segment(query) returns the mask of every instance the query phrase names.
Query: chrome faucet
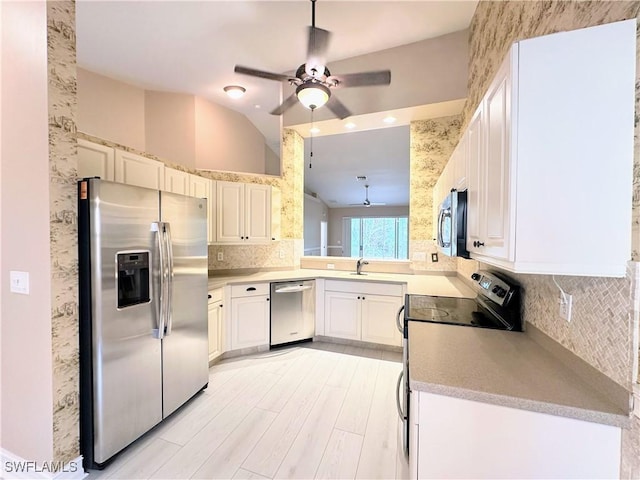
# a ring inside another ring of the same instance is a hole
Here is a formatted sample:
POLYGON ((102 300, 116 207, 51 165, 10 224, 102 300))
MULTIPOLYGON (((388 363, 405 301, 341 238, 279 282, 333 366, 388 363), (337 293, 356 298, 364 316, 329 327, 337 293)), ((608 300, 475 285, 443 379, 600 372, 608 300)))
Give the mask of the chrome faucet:
POLYGON ((370 263, 367 261, 363 261, 363 257, 362 257, 358 259, 356 265, 356 273, 357 275, 361 275, 362 274, 361 270, 364 265, 368 265, 370 263))

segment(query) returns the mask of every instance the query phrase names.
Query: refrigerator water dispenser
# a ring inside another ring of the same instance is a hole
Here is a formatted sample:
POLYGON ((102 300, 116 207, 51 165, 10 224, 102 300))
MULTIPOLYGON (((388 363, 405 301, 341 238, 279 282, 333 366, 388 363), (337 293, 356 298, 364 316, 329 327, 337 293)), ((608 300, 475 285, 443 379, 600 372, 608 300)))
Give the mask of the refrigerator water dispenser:
POLYGON ((125 252, 116 254, 117 264, 118 309, 150 302, 149 251, 142 251, 140 252, 125 252))

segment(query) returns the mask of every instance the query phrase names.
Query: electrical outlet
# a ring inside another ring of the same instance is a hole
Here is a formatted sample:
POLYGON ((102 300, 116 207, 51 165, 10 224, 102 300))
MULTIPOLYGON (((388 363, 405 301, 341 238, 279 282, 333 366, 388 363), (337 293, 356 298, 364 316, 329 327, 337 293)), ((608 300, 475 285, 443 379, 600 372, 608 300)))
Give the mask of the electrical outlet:
POLYGON ((568 322, 572 321, 571 320, 572 306, 572 295, 564 293, 565 295, 560 294, 559 311, 560 317, 564 319, 568 322))
POLYGON ((219 261, 223 261, 224 256, 222 251, 221 253, 221 251, 217 253, 217 260, 219 261))
POLYGON ((327 263, 326 268, 329 269, 335 269, 335 264, 331 263, 327 263))
POLYGON ((436 253, 431 253, 431 261, 434 262, 438 262, 438 254, 436 253))
POLYGON ((279 257, 280 259, 284 259, 285 258, 285 254, 284 250, 280 250, 279 253, 279 257))

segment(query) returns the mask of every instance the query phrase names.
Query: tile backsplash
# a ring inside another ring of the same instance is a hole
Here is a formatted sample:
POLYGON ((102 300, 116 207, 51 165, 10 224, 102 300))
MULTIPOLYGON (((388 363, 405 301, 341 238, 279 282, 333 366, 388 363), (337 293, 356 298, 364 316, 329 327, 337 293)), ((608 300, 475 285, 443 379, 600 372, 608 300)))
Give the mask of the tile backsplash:
POLYGON ((279 268, 298 268, 303 250, 303 240, 297 239, 283 239, 269 244, 245 245, 208 245, 208 264, 209 272, 213 273, 217 270, 225 270, 256 268, 264 268, 268 269, 279 268), (218 260, 218 253, 222 253, 223 260, 218 260))

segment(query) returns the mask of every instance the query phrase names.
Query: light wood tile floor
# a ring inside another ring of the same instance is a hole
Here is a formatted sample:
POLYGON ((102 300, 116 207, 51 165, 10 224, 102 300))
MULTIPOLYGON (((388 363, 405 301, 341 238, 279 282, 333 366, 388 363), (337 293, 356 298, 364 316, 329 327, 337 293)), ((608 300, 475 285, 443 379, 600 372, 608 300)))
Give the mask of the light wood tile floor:
POLYGON ((400 428, 395 401, 395 385, 401 366, 401 354, 344 345, 315 342, 279 350, 223 361, 211 368, 208 388, 164 422, 128 448, 104 471, 89 471, 89 479, 282 479, 391 479, 408 477, 408 467, 401 453, 400 428))

